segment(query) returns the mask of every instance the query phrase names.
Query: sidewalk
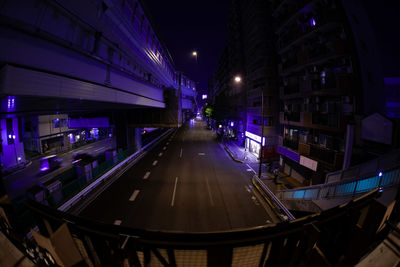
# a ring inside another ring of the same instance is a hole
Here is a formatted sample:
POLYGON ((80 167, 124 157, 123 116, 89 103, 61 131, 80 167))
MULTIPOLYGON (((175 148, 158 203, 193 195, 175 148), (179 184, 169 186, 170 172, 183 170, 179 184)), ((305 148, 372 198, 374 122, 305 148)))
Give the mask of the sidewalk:
MULTIPOLYGON (((260 179, 275 193, 277 190, 290 189, 299 187, 303 187, 305 186, 294 178, 283 172, 279 171, 279 176, 277 185, 274 181, 274 175, 270 172, 274 170, 270 167, 268 167, 266 163, 262 163, 261 170, 261 175, 260 179)), ((223 144, 226 150, 234 161, 245 164, 252 169, 254 173, 258 175, 259 165, 259 161, 257 156, 252 153, 248 151, 243 147, 239 146, 236 142, 232 141, 228 141, 223 144)))

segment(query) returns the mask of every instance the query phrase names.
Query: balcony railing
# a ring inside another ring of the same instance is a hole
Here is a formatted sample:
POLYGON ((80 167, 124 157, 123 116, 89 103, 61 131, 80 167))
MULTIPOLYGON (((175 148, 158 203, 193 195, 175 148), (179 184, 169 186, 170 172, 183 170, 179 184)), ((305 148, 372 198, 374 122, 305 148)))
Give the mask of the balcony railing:
POLYGON ((300 122, 300 112, 284 112, 284 119, 285 121, 300 122))
POLYGON ((282 200, 298 199, 311 200, 318 200, 334 198, 352 197, 378 188, 383 191, 386 188, 395 187, 400 184, 400 169, 395 169, 381 174, 355 180, 337 182, 333 183, 317 185, 308 187, 278 191, 276 195, 282 200))
POLYGON ((332 127, 339 127, 339 117, 337 113, 323 113, 313 112, 312 115, 312 124, 325 126, 332 127))
POLYGON ((299 146, 299 142, 294 140, 287 139, 283 139, 283 146, 287 147, 293 150, 297 151, 299 146))

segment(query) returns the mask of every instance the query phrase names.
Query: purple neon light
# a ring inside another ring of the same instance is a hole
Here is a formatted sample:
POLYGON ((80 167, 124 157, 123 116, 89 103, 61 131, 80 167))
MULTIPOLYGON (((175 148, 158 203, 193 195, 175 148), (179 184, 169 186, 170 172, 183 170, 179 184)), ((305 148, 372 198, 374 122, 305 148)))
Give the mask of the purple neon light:
POLYGON ((310 20, 311 26, 316 26, 316 22, 314 18, 311 18, 310 20))
POLYGON ((296 162, 299 162, 300 160, 300 156, 299 154, 284 147, 280 146, 278 146, 277 152, 282 155, 283 155, 296 162))

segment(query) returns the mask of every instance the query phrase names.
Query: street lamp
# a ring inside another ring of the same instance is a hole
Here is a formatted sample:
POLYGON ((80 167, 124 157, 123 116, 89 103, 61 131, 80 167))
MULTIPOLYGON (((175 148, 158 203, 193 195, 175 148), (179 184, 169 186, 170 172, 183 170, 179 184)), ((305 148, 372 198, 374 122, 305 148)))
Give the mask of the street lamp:
POLYGON ((236 83, 240 83, 242 79, 241 78, 238 74, 237 77, 236 75, 234 79, 236 83))
POLYGON ((192 53, 192 57, 193 55, 196 59, 196 65, 198 62, 198 55, 197 51, 193 51, 192 53))
POLYGON ((264 141, 264 99, 263 90, 262 88, 261 95, 261 144, 259 160, 259 170, 258 175, 259 173, 259 177, 261 180, 261 171, 263 155, 264 145, 263 147, 264 141))

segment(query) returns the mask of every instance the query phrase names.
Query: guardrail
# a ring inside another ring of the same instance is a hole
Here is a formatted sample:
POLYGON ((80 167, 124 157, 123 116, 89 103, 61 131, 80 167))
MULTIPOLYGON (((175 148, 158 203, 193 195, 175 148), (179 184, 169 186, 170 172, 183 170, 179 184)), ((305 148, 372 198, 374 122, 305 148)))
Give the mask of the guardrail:
POLYGON ((285 206, 274 194, 259 178, 257 175, 254 175, 252 179, 253 183, 259 185, 263 191, 263 192, 267 194, 268 198, 272 200, 274 205, 279 210, 281 214, 285 214, 287 216, 286 218, 284 217, 281 219, 288 220, 286 219, 292 220, 296 219, 295 218, 291 213, 285 206))
POLYGON ((346 180, 351 180, 363 177, 369 177, 377 173, 381 172, 385 172, 400 166, 400 151, 397 150, 392 152, 375 159, 362 164, 357 165, 347 169, 329 173, 326 175, 325 184, 343 181, 346 180))
POLYGON ((68 210, 70 208, 80 200, 87 196, 93 189, 101 184, 105 185, 106 181, 108 186, 113 182, 119 177, 112 177, 117 173, 123 172, 133 164, 143 157, 148 149, 149 149, 154 145, 158 144, 165 136, 171 133, 175 129, 170 129, 146 145, 141 148, 137 151, 123 160, 115 166, 113 167, 98 178, 93 181, 82 190, 67 201, 65 203, 58 207, 59 210, 64 211, 68 210))
POLYGON ((352 266, 360 259, 372 242, 380 226, 378 222, 384 220, 386 212, 375 200, 377 190, 333 209, 290 221, 251 228, 215 232, 195 233, 156 231, 104 224, 62 212, 36 202, 28 202, 34 224, 22 229, 18 227, 21 220, 2 206, 6 212, 0 212, 0 228, 6 236, 40 266, 53 266, 52 262, 62 266, 71 266, 78 263, 87 266, 216 266, 220 267, 241 266, 352 266), (364 223, 358 225, 360 217, 364 223))
POLYGON ((277 191, 276 194, 280 200, 298 199, 311 200, 317 200, 341 197, 346 197, 353 196, 370 191, 376 188, 381 189, 397 186, 400 184, 400 169, 397 168, 387 172, 380 172, 376 175, 371 177, 361 178, 354 180, 337 182, 333 183, 316 185, 307 187, 277 191))

